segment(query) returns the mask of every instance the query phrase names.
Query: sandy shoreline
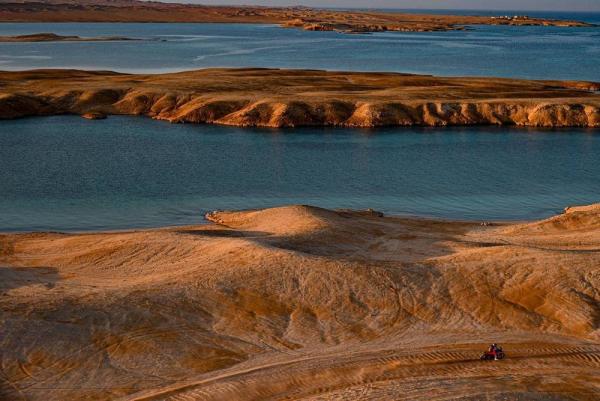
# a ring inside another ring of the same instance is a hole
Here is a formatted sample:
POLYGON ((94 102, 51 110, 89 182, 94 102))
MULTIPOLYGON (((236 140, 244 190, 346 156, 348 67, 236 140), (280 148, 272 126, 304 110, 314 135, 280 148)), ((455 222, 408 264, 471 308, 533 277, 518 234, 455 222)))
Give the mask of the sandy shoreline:
POLYGON ((600 366, 600 272, 600 205, 569 208, 565 214, 541 221, 483 226, 476 223, 389 217, 367 212, 333 211, 306 206, 211 214, 209 225, 122 232, 74 234, 44 233, 0 235, 0 303, 2 380, 0 394, 8 399, 48 400, 81 399, 160 400, 191 399, 211 400, 304 399, 419 399, 465 397, 471 399, 594 400, 598 390, 597 373, 600 366), (499 363, 480 362, 478 356, 491 341, 503 344, 509 358, 499 363))
POLYGON ((177 123, 211 123, 236 126, 267 127, 329 126, 345 127, 498 125, 542 127, 600 127, 600 83, 571 81, 539 81, 492 78, 452 78, 392 73, 374 73, 246 68, 234 69, 211 69, 165 74, 124 74, 104 71, 38 70, 15 72, 0 72, 0 120, 41 115, 75 114, 94 119, 112 115, 142 115, 177 123))
POLYGON ((284 8, 247 6, 214 6, 121 0, 117 1, 95 0, 90 1, 50 0, 43 3, 32 1, 4 3, 0 11, 0 22, 167 22, 279 24, 283 27, 303 29, 313 31, 334 31, 348 33, 363 33, 389 31, 416 32, 462 30, 471 25, 544 26, 573 27, 591 27, 595 25, 579 21, 557 20, 519 16, 504 16, 490 17, 377 12, 372 11, 316 9, 305 7, 288 7, 284 8))

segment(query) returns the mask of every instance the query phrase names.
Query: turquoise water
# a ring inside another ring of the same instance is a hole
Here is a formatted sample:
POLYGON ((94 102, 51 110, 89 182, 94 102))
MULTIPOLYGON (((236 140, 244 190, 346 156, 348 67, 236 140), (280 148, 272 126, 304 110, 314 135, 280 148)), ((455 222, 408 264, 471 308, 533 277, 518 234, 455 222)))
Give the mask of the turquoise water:
MULTIPOLYGON (((175 71, 212 67, 273 67, 371 71, 391 71, 459 76, 465 75, 552 79, 600 80, 600 28, 510 27, 477 26, 473 30, 463 32, 406 33, 394 32, 365 35, 349 35, 331 32, 309 32, 293 29, 282 29, 274 25, 232 24, 129 24, 52 23, 44 24, 0 23, 0 35, 11 35, 44 32, 92 37, 117 35, 143 39, 135 42, 39 43, 0 43, 0 69, 13 70, 36 68, 72 68, 116 70, 126 72, 152 72, 175 71)), ((600 14, 553 14, 548 16, 579 19, 600 23, 600 14)))
POLYGON ((336 129, 261 130, 204 125, 175 125, 139 117, 113 117, 100 121, 89 121, 72 116, 0 121, 0 231, 113 229, 201 223, 204 212, 215 209, 259 208, 294 203, 311 204, 331 208, 373 208, 394 214, 411 214, 461 219, 525 219, 551 216, 570 204, 586 204, 600 201, 600 132, 583 130, 545 130, 502 128, 380 129, 376 131, 336 129))

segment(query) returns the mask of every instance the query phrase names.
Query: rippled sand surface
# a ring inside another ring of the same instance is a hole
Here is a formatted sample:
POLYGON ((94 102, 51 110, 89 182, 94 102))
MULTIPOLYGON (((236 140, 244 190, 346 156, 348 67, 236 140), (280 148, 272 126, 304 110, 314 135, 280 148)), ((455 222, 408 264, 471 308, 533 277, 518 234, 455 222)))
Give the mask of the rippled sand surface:
POLYGON ((125 400, 412 399, 467 400, 596 400, 599 391, 600 241, 600 206, 569 208, 565 214, 543 221, 517 224, 480 224, 380 216, 373 212, 333 211, 305 206, 238 212, 217 212, 209 215, 212 225, 142 231, 83 234, 13 234, 0 236, 1 398, 37 400, 121 399, 125 400), (481 362, 478 355, 493 341, 502 344, 509 357, 501 362, 481 362))

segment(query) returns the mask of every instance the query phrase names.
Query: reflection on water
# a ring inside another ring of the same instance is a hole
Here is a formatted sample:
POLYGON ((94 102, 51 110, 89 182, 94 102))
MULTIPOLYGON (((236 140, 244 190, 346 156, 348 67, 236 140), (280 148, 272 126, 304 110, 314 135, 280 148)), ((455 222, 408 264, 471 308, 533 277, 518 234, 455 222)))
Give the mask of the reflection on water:
POLYGON ((600 134, 598 130, 549 130, 493 128, 385 129, 371 131, 336 129, 256 130, 205 125, 175 125, 137 117, 116 117, 92 122, 76 117, 63 116, 0 122, 0 231, 21 230, 65 230, 110 229, 200 223, 206 210, 256 208, 295 203, 311 204, 331 208, 372 208, 395 214, 414 214, 459 219, 525 219, 549 216, 572 204, 600 202, 600 134))

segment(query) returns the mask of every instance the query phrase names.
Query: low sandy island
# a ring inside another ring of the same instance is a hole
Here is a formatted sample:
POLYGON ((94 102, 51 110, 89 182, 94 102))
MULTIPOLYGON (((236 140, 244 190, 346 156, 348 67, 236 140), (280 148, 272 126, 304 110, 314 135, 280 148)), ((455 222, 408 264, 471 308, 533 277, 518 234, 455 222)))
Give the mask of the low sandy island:
POLYGON ((34 34, 9 36, 0 36, 0 42, 55 42, 59 41, 74 42, 85 42, 108 41, 120 41, 135 40, 130 38, 113 36, 111 37, 89 37, 71 36, 59 35, 52 33, 38 33, 34 34))
POLYGON ((367 127, 388 126, 507 125, 546 127, 600 127, 600 84, 590 82, 536 81, 489 78, 451 78, 389 73, 332 72, 311 70, 244 69, 207 69, 180 73, 149 75, 132 75, 98 71, 94 72, 71 70, 39 70, 19 72, 0 72, 0 119, 43 115, 74 114, 98 119, 110 114, 142 115, 173 122, 212 123, 241 126, 282 127, 313 126, 367 127))
POLYGON ((588 23, 577 21, 531 18, 525 15, 499 15, 495 17, 442 15, 321 9, 302 7, 281 8, 248 6, 214 6, 137 1, 133 0, 48 0, 43 2, 34 0, 0 0, 0 21, 19 22, 186 22, 209 23, 245 23, 278 24, 282 26, 315 31, 334 31, 350 33, 362 33, 388 31, 437 31, 460 30, 472 25, 548 26, 571 27, 592 27, 588 23))
POLYGON ((44 233, 0 235, 0 341, 1 357, 0 398, 4 400, 61 401, 68 400, 418 400, 500 400, 597 401, 600 385, 600 205, 571 208, 564 214, 540 222, 484 224, 381 216, 372 212, 331 211, 302 205, 255 211, 210 213, 212 224, 142 231, 77 234, 44 233), (493 341, 503 345, 508 358, 498 362, 478 360, 481 352, 493 341))

